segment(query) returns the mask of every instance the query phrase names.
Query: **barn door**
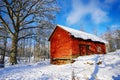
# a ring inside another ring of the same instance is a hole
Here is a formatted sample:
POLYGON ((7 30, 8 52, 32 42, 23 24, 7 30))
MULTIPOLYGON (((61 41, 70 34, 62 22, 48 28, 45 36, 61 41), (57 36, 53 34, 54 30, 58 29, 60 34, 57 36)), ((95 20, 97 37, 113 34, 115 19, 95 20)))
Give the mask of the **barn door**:
POLYGON ((87 51, 88 45, 79 45, 80 54, 81 56, 89 54, 87 53, 88 49, 87 51))

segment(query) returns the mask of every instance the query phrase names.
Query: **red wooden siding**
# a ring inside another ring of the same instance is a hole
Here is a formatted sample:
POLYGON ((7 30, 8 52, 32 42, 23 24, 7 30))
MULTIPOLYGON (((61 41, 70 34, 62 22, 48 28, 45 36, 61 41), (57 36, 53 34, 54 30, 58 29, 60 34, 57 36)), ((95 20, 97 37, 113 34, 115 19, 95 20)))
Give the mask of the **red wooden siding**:
POLYGON ((69 33, 59 27, 57 27, 57 28, 52 36, 50 40, 50 48, 51 56, 50 54, 51 58, 55 59, 54 58, 58 59, 57 58, 59 59, 62 58, 70 58, 72 53, 71 50, 72 50, 71 45, 71 39, 69 33))
POLYGON ((73 57, 75 55, 79 55, 83 56, 84 55, 97 54, 102 54, 106 53, 106 52, 105 44, 104 43, 89 41, 91 40, 86 40, 74 38, 72 38, 72 51, 73 57), (100 49, 98 52, 98 47, 100 49))

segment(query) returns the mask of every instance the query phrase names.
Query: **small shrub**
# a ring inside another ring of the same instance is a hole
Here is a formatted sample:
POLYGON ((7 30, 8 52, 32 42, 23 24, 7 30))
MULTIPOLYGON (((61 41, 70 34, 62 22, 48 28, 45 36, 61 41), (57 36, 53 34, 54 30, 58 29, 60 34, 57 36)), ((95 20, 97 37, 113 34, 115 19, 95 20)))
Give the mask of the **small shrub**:
POLYGON ((98 65, 102 64, 102 61, 100 61, 96 64, 98 65))
POLYGON ((93 63, 91 62, 86 62, 88 63, 86 64, 93 65, 93 63))

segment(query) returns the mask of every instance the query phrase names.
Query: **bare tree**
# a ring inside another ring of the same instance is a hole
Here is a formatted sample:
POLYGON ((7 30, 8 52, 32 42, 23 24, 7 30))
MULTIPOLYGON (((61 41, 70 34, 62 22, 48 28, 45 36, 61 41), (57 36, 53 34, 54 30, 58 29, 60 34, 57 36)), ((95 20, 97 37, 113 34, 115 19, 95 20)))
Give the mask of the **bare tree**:
MULTIPOLYGON (((1 49, 0 56, 0 67, 4 67, 4 64, 5 54, 7 50, 6 51, 7 41, 7 34, 5 29, 4 31, 1 27, 0 30, 1 34, 0 32, 0 38, 2 41, 2 46, 0 46, 0 51, 1 49)), ((0 43, 0 45, 1 45, 1 44, 0 43)))
POLYGON ((115 51, 116 49, 120 49, 120 42, 119 44, 120 40, 120 29, 119 28, 113 29, 109 27, 107 27, 107 32, 103 34, 105 35, 101 36, 109 42, 109 44, 108 51, 111 52, 111 51, 115 51))
POLYGON ((13 64, 17 64, 17 51, 18 41, 24 38, 31 38, 31 36, 34 37, 36 37, 36 29, 38 28, 42 29, 46 29, 50 28, 53 24, 52 20, 55 18, 54 13, 59 9, 56 6, 56 0, 0 0, 0 25, 4 27, 2 28, 6 28, 12 41, 11 53, 10 57, 11 61, 9 61, 13 64), (29 31, 27 31, 29 32, 23 35, 20 35, 22 31, 23 32, 27 30, 29 30, 29 29, 33 29, 33 33, 32 33, 29 31))

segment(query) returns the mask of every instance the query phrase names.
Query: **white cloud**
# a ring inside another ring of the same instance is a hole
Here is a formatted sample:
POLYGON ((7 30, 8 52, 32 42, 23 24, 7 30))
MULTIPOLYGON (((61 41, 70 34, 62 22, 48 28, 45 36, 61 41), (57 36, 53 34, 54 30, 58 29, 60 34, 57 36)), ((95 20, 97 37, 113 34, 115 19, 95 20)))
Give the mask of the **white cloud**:
POLYGON ((67 21, 69 24, 73 24, 79 21, 79 19, 83 18, 82 17, 82 15, 84 15, 86 11, 86 9, 85 11, 82 5, 81 7, 82 4, 78 2, 80 1, 76 0, 74 2, 73 0, 72 7, 73 8, 72 11, 71 10, 70 14, 68 14, 67 21), (82 9, 82 13, 81 11, 82 9), (84 10, 84 11, 83 12, 83 10, 84 10))
POLYGON ((83 20, 86 15, 89 14, 90 14, 91 18, 92 21, 96 24, 98 24, 104 22, 108 20, 107 12, 102 10, 100 7, 98 7, 99 2, 96 0, 89 0, 91 1, 87 4, 84 4, 80 1, 82 0, 73 0, 72 3, 72 9, 70 13, 69 12, 68 16, 66 20, 69 25, 72 25, 77 23, 81 20, 83 20))
POLYGON ((99 9, 96 10, 92 12, 91 11, 92 19, 96 24, 98 24, 102 22, 108 21, 107 13, 99 9))

